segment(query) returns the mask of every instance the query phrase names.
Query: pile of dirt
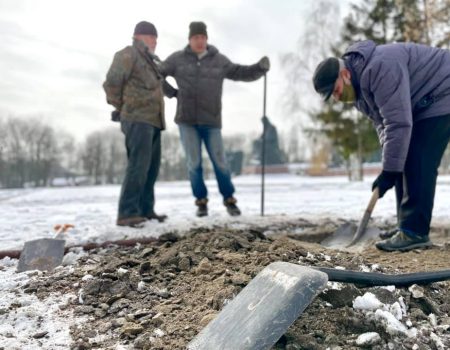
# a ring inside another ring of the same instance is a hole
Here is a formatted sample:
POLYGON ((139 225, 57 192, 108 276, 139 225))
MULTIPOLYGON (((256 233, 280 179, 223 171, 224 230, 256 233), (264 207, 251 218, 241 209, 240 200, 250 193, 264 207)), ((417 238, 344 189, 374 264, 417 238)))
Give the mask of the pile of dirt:
MULTIPOLYGON (((72 327, 73 349, 114 348, 118 344, 138 349, 183 349, 195 335, 215 317, 227 302, 234 298, 258 272, 273 261, 284 261, 309 266, 339 267, 351 270, 400 273, 449 269, 450 245, 444 243, 427 250, 404 253, 385 253, 369 248, 358 254, 329 250, 317 243, 335 230, 339 223, 327 222, 313 223, 301 221, 269 228, 234 229, 229 227, 201 228, 191 230, 181 237, 173 233, 164 234, 153 244, 131 248, 115 247, 93 250, 79 260, 70 273, 59 271, 44 276, 35 276, 24 289, 44 299, 54 292, 73 293, 79 296, 64 307, 72 308, 75 314, 88 316, 84 325, 72 327)), ((389 288, 356 286, 352 284, 329 283, 326 290, 319 295, 277 343, 273 349, 441 349, 450 348, 450 281, 406 288, 389 288), (377 308, 357 307, 354 301, 372 297, 380 303, 377 308)), ((445 231, 433 232, 442 242, 445 231)))

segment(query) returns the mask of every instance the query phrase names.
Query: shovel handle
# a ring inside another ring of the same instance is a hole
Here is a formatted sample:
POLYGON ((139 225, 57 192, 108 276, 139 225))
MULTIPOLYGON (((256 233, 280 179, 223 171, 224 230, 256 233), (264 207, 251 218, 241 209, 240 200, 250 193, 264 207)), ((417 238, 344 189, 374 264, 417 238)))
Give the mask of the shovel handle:
POLYGON ((373 210, 376 204, 378 199, 379 199, 379 191, 378 187, 376 187, 373 192, 370 200, 365 212, 372 213, 373 210))

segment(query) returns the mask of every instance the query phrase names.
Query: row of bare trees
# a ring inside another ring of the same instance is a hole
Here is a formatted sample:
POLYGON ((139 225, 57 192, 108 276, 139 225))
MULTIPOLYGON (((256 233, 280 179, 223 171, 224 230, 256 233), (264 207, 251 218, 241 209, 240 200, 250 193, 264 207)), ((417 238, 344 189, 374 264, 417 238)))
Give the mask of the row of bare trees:
POLYGON ((2 187, 22 187, 27 184, 34 186, 47 186, 57 170, 62 164, 62 156, 70 151, 74 146, 73 138, 66 133, 60 132, 56 133, 54 129, 38 120, 26 121, 19 118, 10 118, 6 120, 0 120, 0 183, 2 187))
MULTIPOLYGON (((14 188, 90 184, 96 185, 121 183, 124 175, 127 162, 123 136, 117 124, 106 130, 91 132, 82 143, 76 142, 73 136, 65 132, 43 122, 39 119, 14 117, 6 118, 0 118, 0 188, 14 188)), ((178 133, 166 132, 162 133, 162 155, 159 179, 168 181, 186 179, 187 175, 185 156, 181 146, 178 133)), ((226 150, 231 153, 240 151, 244 153, 244 165, 249 163, 252 157, 252 141, 259 136, 255 134, 250 135, 238 134, 224 137, 224 145, 226 150)), ((298 161, 303 160, 304 154, 298 142, 298 135, 292 132, 279 138, 281 148, 286 150, 290 161, 298 161)), ((211 165, 205 152, 203 164, 206 176, 212 173, 211 165)))

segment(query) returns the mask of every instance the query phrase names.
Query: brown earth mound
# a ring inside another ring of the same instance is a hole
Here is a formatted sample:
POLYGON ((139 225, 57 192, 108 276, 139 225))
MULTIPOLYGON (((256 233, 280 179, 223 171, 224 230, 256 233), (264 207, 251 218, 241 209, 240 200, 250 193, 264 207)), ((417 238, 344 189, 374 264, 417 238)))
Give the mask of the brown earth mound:
MULTIPOLYGON (((170 233, 164 235, 154 244, 129 248, 113 247, 95 250, 80 259, 71 275, 63 277, 58 272, 32 280, 26 289, 44 299, 52 292, 74 293, 80 296, 68 305, 77 315, 88 315, 87 321, 81 326, 72 327, 73 349, 115 349, 118 343, 126 348, 147 349, 182 349, 256 274, 271 262, 284 261, 310 266, 340 267, 358 271, 367 270, 388 273, 401 273, 450 269, 450 245, 445 243, 449 233, 443 229, 434 231, 432 237, 439 245, 426 250, 403 253, 383 253, 371 247, 358 254, 326 249, 317 243, 336 229, 338 223, 329 222, 311 223, 301 220, 270 228, 258 227, 242 230, 223 227, 192 230, 181 237, 170 233)), ((443 349, 450 348, 450 282, 446 281, 423 286, 390 289, 331 283, 311 304, 278 342, 273 349, 443 349), (374 311, 360 310, 353 307, 355 299, 370 291, 384 304, 387 311, 403 310, 396 319, 404 326, 404 330, 392 328, 384 318, 374 311), (369 340, 358 336, 372 331, 378 333, 369 340)))

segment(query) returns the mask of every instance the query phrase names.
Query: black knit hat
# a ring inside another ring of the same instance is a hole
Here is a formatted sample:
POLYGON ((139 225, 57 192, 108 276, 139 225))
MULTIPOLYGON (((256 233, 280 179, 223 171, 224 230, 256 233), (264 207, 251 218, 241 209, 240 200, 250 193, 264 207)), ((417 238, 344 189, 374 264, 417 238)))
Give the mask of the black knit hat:
POLYGON ((156 28, 152 23, 146 21, 142 21, 136 24, 134 31, 134 35, 152 35, 157 37, 158 36, 156 28))
POLYGON ((192 36, 197 35, 203 35, 207 36, 207 32, 206 25, 204 22, 191 22, 189 26, 189 40, 192 36))
POLYGON ((321 95, 325 101, 329 99, 333 92, 336 81, 339 75, 340 67, 339 61, 336 57, 332 57, 326 59, 319 64, 316 69, 313 76, 313 82, 315 90, 321 95))

